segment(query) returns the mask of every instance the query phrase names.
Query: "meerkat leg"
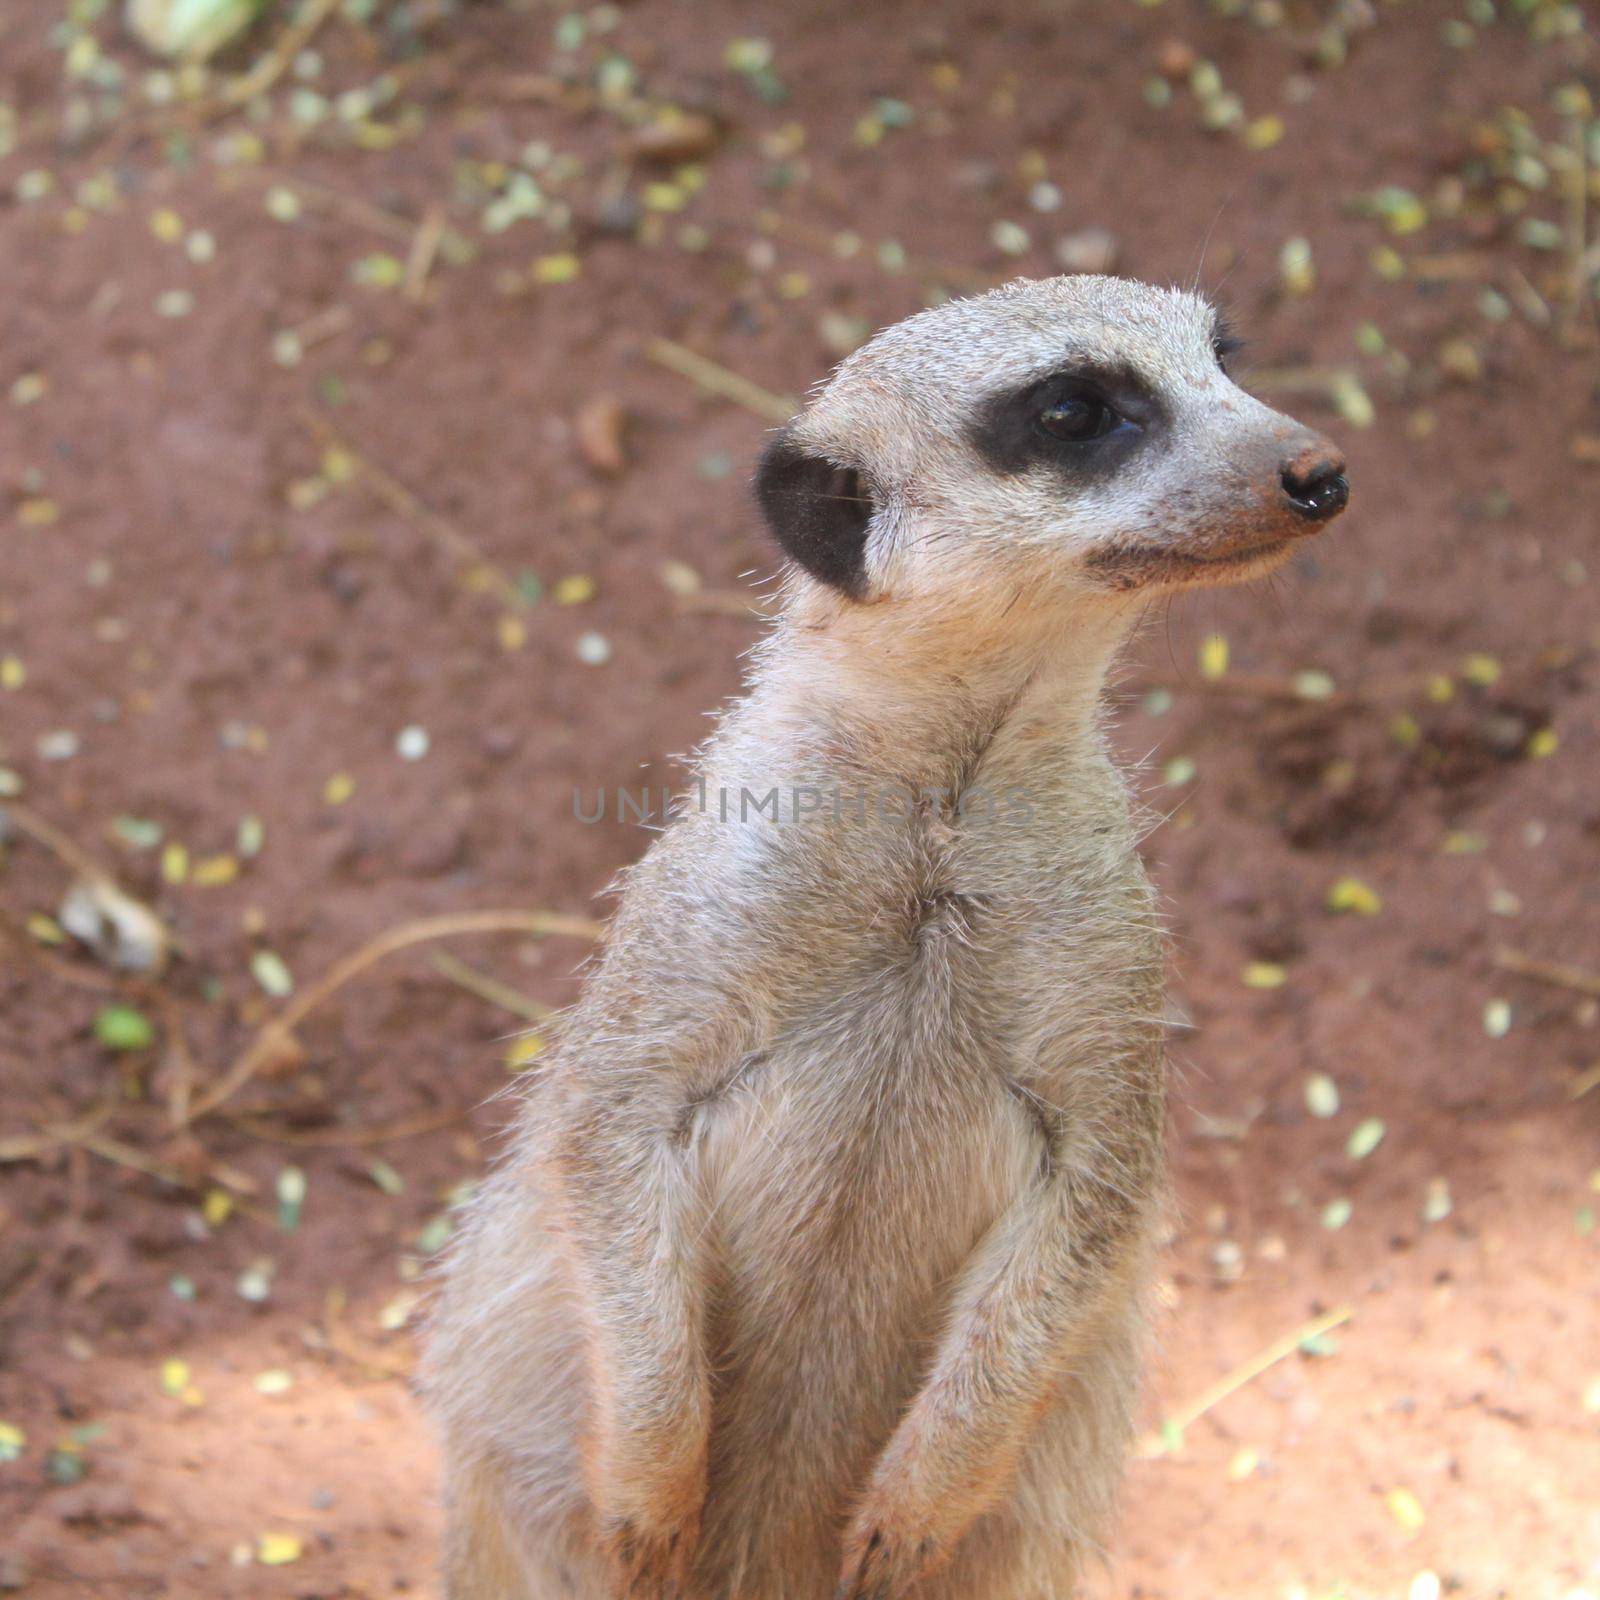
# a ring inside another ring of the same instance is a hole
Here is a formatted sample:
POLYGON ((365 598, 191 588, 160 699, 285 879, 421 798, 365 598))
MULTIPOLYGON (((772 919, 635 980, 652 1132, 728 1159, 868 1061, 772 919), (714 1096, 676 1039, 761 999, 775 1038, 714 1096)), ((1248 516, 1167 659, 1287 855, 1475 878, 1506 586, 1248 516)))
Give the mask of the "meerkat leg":
POLYGON ((519 1540, 510 1519, 498 1470, 483 1462, 457 1463, 448 1471, 445 1490, 448 1516, 443 1562, 446 1600, 537 1600, 529 1588, 519 1540))
POLYGON ((448 1518, 442 1562, 445 1600, 606 1600, 611 1586, 596 1576, 591 1530, 574 1518, 542 1524, 536 1537, 529 1537, 519 1515, 515 1490, 501 1466, 479 1457, 447 1463, 445 1489, 448 1518))
POLYGON ((1062 1376, 1097 1338, 1118 1336, 1108 1321, 1130 1290, 1127 1279, 1143 1262, 1144 1205, 1136 1187, 1153 1166, 1153 1150, 1101 1153, 1118 1176, 1114 1184, 1065 1165, 1055 1167, 997 1223, 965 1269, 955 1297, 956 1312, 928 1377, 885 1448, 854 1513, 847 1537, 838 1600, 899 1600, 918 1579, 949 1564, 964 1534, 1009 1488, 1038 1422, 1055 1398, 1062 1376))
POLYGON ((645 1600, 672 1597, 682 1589, 694 1559, 705 1491, 710 1415, 709 1371, 703 1345, 704 1270, 701 1260, 706 1221, 702 1202, 664 1107, 655 1103, 661 1084, 641 1084, 628 1075, 613 1094, 588 1095, 557 1147, 555 1167, 559 1230, 571 1259, 588 1328, 585 1342, 592 1418, 581 1446, 584 1471, 601 1538, 612 1560, 616 1593, 645 1600))

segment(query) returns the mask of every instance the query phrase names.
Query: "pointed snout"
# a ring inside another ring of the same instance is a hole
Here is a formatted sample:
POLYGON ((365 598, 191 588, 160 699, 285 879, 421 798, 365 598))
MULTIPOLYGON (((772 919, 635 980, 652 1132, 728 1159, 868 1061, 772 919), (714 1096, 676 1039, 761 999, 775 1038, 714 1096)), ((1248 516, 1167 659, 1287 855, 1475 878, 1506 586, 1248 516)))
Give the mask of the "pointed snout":
POLYGON ((1349 491, 1343 455, 1332 442, 1320 436, 1313 436, 1305 440, 1281 462, 1280 482, 1293 513, 1309 521, 1324 522, 1338 515, 1347 506, 1349 491))

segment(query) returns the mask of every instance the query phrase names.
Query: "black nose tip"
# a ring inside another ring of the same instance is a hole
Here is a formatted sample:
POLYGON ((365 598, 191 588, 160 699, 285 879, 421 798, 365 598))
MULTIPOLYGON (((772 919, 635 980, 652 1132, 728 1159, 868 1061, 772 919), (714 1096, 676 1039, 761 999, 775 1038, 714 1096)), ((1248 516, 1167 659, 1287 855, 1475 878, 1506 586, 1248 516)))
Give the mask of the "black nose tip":
POLYGON ((1327 520, 1344 509, 1350 496, 1343 459, 1320 452, 1310 457, 1302 456, 1286 465, 1281 472, 1283 487, 1294 509, 1301 515, 1312 520, 1327 520))

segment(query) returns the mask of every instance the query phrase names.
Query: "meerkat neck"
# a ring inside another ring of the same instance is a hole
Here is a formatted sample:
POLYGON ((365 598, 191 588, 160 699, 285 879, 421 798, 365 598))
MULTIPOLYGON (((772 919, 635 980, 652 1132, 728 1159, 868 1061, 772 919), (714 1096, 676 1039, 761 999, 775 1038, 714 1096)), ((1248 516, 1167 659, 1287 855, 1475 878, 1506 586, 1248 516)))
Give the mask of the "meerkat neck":
POLYGON ((925 607, 857 606, 807 592, 787 609, 752 692, 767 730, 801 755, 807 745, 848 773, 931 786, 1025 765, 1046 755, 1100 758, 1100 709, 1108 669, 1129 629, 1128 610, 1090 601, 1065 612, 1018 605, 988 614, 976 608, 942 614, 925 607))

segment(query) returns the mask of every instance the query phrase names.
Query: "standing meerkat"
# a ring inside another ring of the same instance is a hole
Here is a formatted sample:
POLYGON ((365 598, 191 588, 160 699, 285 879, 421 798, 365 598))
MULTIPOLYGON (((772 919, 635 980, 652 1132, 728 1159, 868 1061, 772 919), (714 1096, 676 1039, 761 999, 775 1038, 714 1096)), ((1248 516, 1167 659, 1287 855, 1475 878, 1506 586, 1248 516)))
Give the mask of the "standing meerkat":
POLYGON ((1346 504, 1343 462, 1333 445, 1236 388, 1222 366, 1231 344, 1211 306, 1194 296, 1106 277, 1020 282, 914 316, 858 350, 763 455, 756 496, 793 568, 747 687, 699 758, 700 789, 630 873, 603 952, 523 1105, 513 1147, 463 1231, 432 1333, 427 1376, 447 1455, 447 1587, 451 1600, 1050 1600, 1071 1595, 1086 1559, 1100 1551, 1129 1436, 1163 1175, 1162 949, 1125 784, 1106 749, 1101 709, 1107 666, 1149 594, 1268 573, 1346 504))

